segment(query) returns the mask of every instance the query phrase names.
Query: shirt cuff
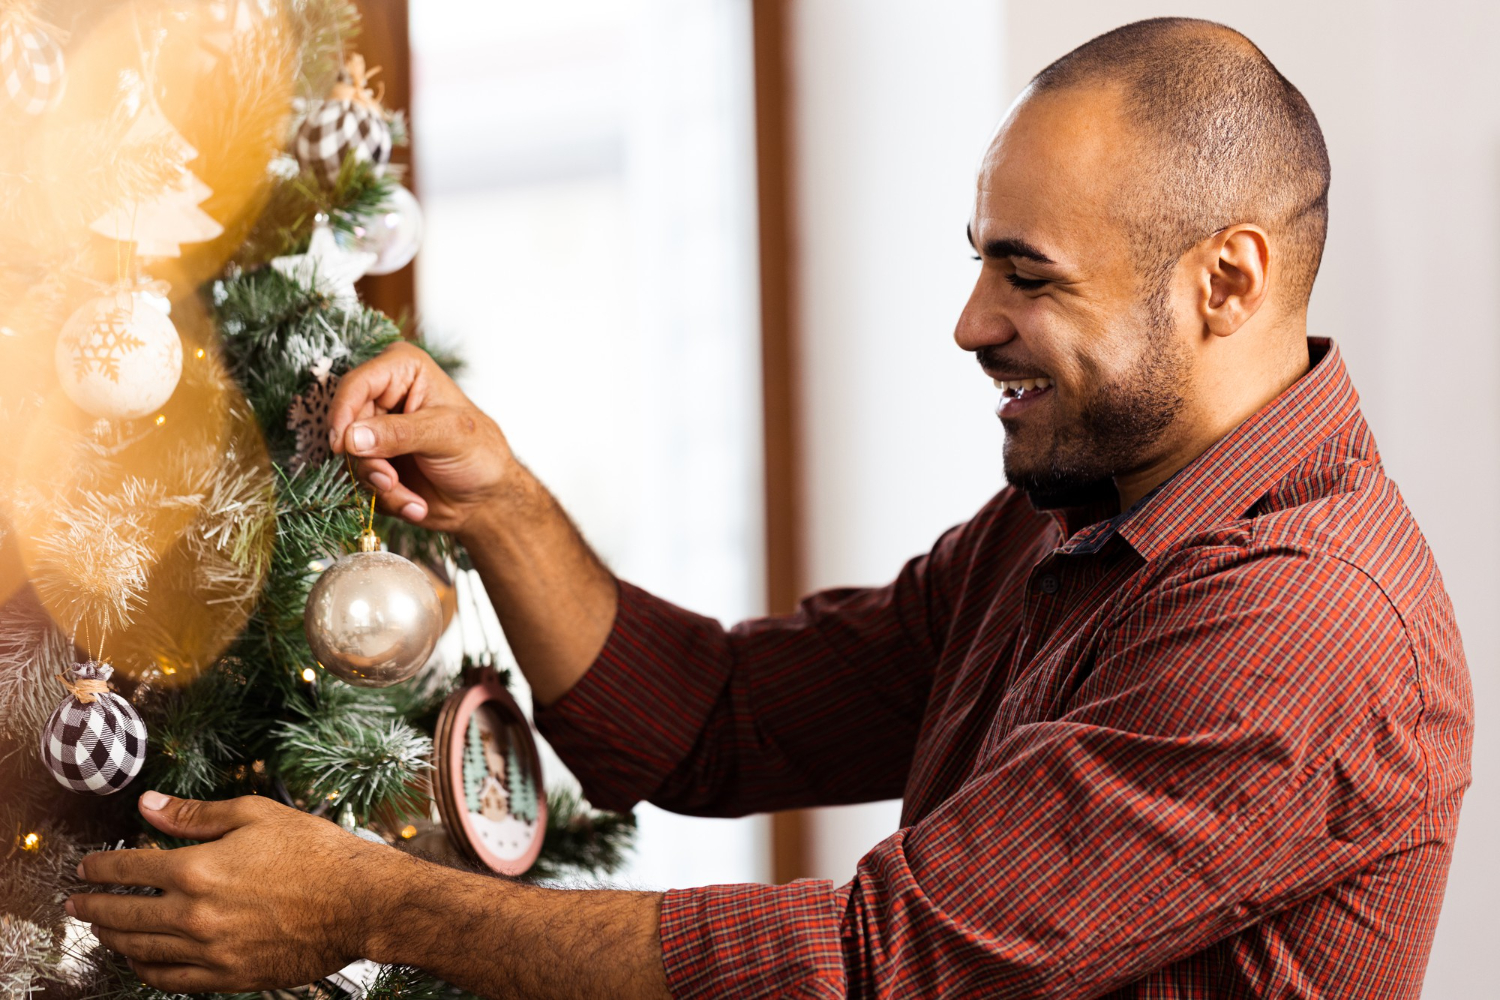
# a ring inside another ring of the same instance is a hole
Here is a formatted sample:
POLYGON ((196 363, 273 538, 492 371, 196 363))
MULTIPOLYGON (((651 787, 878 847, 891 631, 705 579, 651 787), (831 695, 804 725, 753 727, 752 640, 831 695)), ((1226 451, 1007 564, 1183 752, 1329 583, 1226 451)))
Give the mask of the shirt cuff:
POLYGON ((734 884, 668 891, 663 898, 660 919, 660 939, 669 990, 673 998, 803 998, 820 1000, 846 997, 846 982, 840 934, 840 917, 847 903, 847 890, 836 891, 831 881, 804 879, 781 885, 734 884))
POLYGON ((587 798, 596 807, 622 811, 651 796, 690 751, 730 676, 731 657, 726 633, 718 622, 687 611, 620 580, 617 611, 610 635, 595 662, 573 688, 550 707, 538 707, 533 716, 538 729, 578 779, 587 798))

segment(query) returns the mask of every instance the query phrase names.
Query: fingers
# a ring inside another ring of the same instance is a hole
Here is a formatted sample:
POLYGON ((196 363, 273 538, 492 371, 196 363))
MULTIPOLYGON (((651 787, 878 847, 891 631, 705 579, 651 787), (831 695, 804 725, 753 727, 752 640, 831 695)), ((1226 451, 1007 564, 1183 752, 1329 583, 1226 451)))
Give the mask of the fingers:
POLYGON ((174 916, 178 904, 163 897, 128 896, 102 892, 71 895, 65 905, 66 912, 80 921, 101 927, 145 933, 177 933, 181 921, 174 916))
POLYGON ((226 987, 219 977, 206 968, 189 964, 155 964, 142 961, 131 961, 131 969, 142 982, 166 994, 172 995, 208 993, 221 991, 226 987))
POLYGON ((131 961, 131 969, 141 981, 163 993, 172 995, 223 992, 231 987, 218 975, 203 967, 189 964, 155 964, 142 961, 131 961))
POLYGON ((347 426, 341 442, 342 448, 352 455, 362 458, 389 458, 417 453, 430 457, 449 457, 461 455, 472 446, 468 438, 474 427, 474 418, 466 412, 453 407, 436 407, 416 411, 363 417, 347 426))
POLYGON ((202 801, 174 797, 151 791, 142 795, 139 803, 142 814, 154 827, 173 836, 202 841, 218 839, 232 830, 251 822, 276 805, 258 796, 246 796, 220 801, 202 801))
POLYGON ((414 523, 420 523, 427 513, 427 501, 402 480, 399 473, 391 463, 383 459, 361 459, 357 465, 357 473, 360 479, 367 483, 376 493, 380 507, 386 512, 403 518, 414 523))
POLYGON ((135 962, 143 962, 151 964, 189 964, 200 958, 201 945, 169 934, 143 933, 96 926, 93 930, 94 935, 104 947, 123 955, 135 962))
POLYGON ((84 857, 79 866, 79 876, 89 883, 144 887, 166 888, 172 881, 173 860, 171 852, 153 849, 140 850, 116 850, 93 853, 84 857))
POLYGON ((400 343, 391 346, 375 358, 355 368, 341 377, 329 411, 330 442, 336 454, 342 453, 346 430, 352 422, 381 410, 395 410, 403 401, 408 412, 417 411, 437 396, 453 398, 459 391, 424 351, 410 344, 400 343))

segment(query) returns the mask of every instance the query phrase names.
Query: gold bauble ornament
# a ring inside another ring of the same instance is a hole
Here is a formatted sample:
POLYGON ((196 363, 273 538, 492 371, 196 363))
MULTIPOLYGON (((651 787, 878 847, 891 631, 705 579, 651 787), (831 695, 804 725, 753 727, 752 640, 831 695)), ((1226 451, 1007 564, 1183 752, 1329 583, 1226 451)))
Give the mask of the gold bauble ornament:
POLYGON ((368 529, 361 537, 360 551, 342 557, 322 573, 310 592, 304 616, 305 633, 318 664, 346 682, 360 687, 386 687, 413 677, 429 659, 443 630, 440 602, 427 574, 416 564, 395 553, 380 550, 378 538, 368 529))

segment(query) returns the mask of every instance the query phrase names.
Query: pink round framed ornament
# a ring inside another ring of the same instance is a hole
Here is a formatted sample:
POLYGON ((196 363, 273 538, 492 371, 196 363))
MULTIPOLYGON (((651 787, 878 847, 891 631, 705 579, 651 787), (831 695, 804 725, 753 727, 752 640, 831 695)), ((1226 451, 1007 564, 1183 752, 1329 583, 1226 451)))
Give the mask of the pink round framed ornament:
POLYGON ((441 709, 435 734, 436 800, 443 824, 454 847, 470 859, 498 873, 515 876, 528 870, 540 854, 547 822, 547 807, 539 757, 528 721, 492 667, 464 671, 464 685, 450 695, 441 709))

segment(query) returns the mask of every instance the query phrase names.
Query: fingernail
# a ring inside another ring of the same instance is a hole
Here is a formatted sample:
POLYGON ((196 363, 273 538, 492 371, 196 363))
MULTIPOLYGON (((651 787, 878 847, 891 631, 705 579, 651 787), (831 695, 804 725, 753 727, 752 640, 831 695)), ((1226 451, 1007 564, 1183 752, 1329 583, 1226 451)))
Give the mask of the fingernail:
POLYGON ((157 811, 165 807, 169 800, 169 797, 156 791, 148 791, 142 795, 140 801, 142 806, 146 809, 153 811, 157 811))
POLYGON ((336 429, 330 428, 328 432, 328 439, 330 447, 337 446, 340 436, 336 429))
POLYGON ((69 898, 65 903, 64 907, 65 911, 68 916, 76 918, 76 909, 71 898, 69 898))
POLYGON ((83 863, 81 861, 76 868, 77 874, 80 879, 86 879, 86 877, 83 863))
POLYGON ((353 430, 352 441, 353 447, 359 451, 364 451, 374 446, 375 438, 372 430, 367 427, 357 426, 353 430))
POLYGON ((391 479, 386 474, 379 472, 372 472, 369 476, 370 481, 378 490, 388 490, 392 484, 391 479))
POLYGON ((410 502, 401 509, 400 514, 403 518, 414 521, 419 520, 424 516, 426 511, 424 506, 415 502, 410 502))

